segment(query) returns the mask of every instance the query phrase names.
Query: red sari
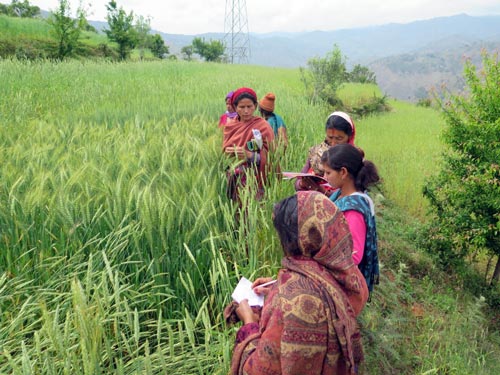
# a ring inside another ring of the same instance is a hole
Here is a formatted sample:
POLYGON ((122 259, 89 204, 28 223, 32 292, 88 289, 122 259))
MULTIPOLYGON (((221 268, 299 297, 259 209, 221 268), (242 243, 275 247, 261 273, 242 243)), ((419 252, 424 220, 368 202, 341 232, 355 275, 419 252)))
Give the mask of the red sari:
POLYGON ((228 194, 231 199, 237 200, 239 195, 239 189, 245 185, 246 181, 246 175, 249 170, 253 170, 256 176, 259 190, 258 197, 263 191, 263 187, 267 180, 268 166, 267 164, 269 149, 274 139, 274 134, 272 128, 263 118, 254 116, 249 121, 245 122, 240 121, 238 117, 233 120, 228 122, 224 127, 223 152, 228 147, 241 147, 249 151, 247 142, 252 140, 254 136, 252 129, 258 129, 262 136, 263 143, 262 147, 258 153, 260 156, 260 162, 254 163, 248 160, 243 162, 232 171, 228 171, 229 184, 229 188, 228 194))

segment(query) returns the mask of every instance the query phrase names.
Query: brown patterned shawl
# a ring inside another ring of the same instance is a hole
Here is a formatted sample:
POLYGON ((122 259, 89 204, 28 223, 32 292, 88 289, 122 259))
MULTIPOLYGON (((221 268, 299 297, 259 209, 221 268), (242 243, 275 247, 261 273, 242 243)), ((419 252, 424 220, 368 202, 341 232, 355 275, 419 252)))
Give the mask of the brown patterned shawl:
POLYGON ((354 374, 356 366, 363 358, 360 334, 356 319, 368 297, 368 292, 364 278, 352 261, 352 240, 348 227, 342 214, 330 200, 322 194, 310 191, 297 192, 298 205, 299 245, 304 255, 299 257, 287 257, 282 260, 283 269, 278 273, 278 281, 267 296, 260 321, 260 332, 251 335, 235 346, 231 371, 232 375, 255 374, 305 374, 309 375, 324 374, 354 374))

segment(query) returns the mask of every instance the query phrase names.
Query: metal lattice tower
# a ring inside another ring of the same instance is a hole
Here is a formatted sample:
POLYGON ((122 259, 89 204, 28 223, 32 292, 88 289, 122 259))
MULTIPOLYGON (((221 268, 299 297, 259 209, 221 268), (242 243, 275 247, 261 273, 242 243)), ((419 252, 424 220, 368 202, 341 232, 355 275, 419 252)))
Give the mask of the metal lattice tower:
POLYGON ((226 49, 227 59, 228 63, 240 63, 244 64, 249 62, 250 52, 250 43, 248 27, 248 22, 246 8, 246 0, 226 0, 224 31, 224 42, 226 49))

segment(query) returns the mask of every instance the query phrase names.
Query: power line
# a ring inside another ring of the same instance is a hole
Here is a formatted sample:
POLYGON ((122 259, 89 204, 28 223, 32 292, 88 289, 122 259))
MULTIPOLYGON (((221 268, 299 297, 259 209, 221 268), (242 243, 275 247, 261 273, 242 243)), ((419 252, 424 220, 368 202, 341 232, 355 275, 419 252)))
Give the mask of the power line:
POLYGON ((250 45, 248 21, 246 7, 246 0, 226 0, 224 31, 224 44, 226 48, 227 63, 236 63, 245 64, 249 62, 250 52, 250 45))

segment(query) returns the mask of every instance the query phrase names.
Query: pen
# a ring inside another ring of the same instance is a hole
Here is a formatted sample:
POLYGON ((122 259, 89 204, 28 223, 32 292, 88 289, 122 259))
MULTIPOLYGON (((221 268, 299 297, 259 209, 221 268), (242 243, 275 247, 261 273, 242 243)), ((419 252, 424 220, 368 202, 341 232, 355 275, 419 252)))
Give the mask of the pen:
POLYGON ((278 280, 272 280, 263 284, 261 284, 257 286, 256 287, 256 288, 261 287, 265 287, 271 285, 277 281, 278 280))

